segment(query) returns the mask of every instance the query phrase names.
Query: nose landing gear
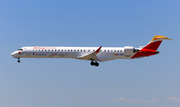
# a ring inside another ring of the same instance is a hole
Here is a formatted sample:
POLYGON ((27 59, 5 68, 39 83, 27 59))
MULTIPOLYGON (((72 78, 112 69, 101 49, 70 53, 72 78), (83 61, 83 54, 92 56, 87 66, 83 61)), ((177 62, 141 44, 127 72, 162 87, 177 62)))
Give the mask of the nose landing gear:
POLYGON ((18 56, 18 61, 16 62, 20 63, 20 58, 18 56))
POLYGON ((92 60, 90 64, 93 66, 94 66, 98 67, 99 65, 99 63, 98 62, 94 62, 92 60))

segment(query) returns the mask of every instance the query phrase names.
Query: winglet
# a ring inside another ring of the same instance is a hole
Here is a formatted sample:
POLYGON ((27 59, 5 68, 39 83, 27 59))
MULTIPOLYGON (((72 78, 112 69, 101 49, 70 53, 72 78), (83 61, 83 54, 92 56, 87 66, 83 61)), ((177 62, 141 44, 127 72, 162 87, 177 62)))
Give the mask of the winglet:
POLYGON ((99 53, 99 52, 102 47, 101 45, 94 53, 99 53))

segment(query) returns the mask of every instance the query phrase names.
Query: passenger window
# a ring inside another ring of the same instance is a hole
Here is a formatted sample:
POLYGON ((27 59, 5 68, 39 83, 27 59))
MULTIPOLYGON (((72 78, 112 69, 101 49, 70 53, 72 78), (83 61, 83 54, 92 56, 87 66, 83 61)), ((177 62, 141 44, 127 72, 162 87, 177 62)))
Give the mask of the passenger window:
POLYGON ((119 50, 116 51, 119 52, 119 50))
POLYGON ((103 51, 106 52, 106 50, 103 51))
POLYGON ((90 50, 87 51, 90 52, 90 50))
POLYGON ((60 51, 60 50, 61 49, 57 50, 60 51))
POLYGON ((86 52, 86 50, 83 51, 86 52))
POLYGON ((53 51, 53 50, 52 49, 52 51, 53 51))
POLYGON ((113 50, 110 51, 113 52, 113 50))
POLYGON ((78 49, 77 51, 79 51, 78 49))
POLYGON ((109 50, 108 51, 109 53, 109 50))
POLYGON ((113 51, 116 52, 116 50, 113 51))
POLYGON ((92 51, 95 52, 95 50, 92 51))
POLYGON ((71 52, 73 51, 72 49, 71 52))
POLYGON ((55 49, 55 51, 56 51, 56 50, 55 49))
POLYGON ((64 51, 62 50, 61 50, 62 52, 64 51))
POLYGON ((76 50, 73 51, 76 52, 76 50))
POLYGON ((122 52, 122 50, 119 51, 122 52))

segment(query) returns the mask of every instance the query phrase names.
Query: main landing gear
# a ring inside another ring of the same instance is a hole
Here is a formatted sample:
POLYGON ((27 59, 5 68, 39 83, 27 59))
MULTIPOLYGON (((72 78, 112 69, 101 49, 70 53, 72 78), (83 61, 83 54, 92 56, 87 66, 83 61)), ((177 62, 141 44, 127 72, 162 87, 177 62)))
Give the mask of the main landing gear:
POLYGON ((16 62, 20 63, 20 58, 18 56, 18 61, 16 62))
POLYGON ((92 60, 90 64, 93 66, 97 66, 95 67, 99 66, 99 63, 98 62, 94 62, 92 60))

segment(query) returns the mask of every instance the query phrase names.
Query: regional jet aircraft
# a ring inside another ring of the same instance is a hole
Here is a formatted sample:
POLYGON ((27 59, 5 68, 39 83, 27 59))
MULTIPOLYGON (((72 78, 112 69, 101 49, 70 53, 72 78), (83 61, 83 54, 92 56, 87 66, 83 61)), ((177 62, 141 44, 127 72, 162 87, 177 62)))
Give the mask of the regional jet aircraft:
POLYGON ((88 60, 92 62, 90 64, 93 66, 99 66, 99 64, 98 62, 106 61, 118 59, 130 59, 146 57, 160 53, 157 50, 163 39, 164 40, 172 40, 167 37, 159 35, 155 35, 152 40, 145 46, 137 48, 131 46, 119 47, 101 47, 103 46, 97 47, 45 47, 41 46, 41 47, 34 46, 32 47, 28 47, 26 46, 19 49, 12 53, 11 56, 12 56, 18 59, 18 63, 20 63, 20 58, 73 58, 75 59, 88 60))

